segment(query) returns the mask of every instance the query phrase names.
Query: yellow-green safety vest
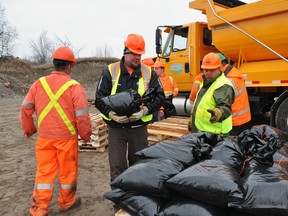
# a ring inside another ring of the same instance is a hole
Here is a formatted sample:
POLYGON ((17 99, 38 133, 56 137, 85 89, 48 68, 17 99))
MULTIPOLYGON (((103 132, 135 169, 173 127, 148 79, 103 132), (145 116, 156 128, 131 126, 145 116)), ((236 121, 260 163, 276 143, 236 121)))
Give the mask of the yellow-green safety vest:
MULTIPOLYGON (((230 86, 234 89, 233 85, 232 84, 224 75, 225 74, 221 74, 221 76, 215 81, 214 81, 205 94, 201 99, 200 103, 198 104, 197 109, 195 115, 195 126, 196 126, 198 130, 208 132, 215 134, 227 134, 232 128, 232 115, 231 115, 223 121, 221 122, 212 123, 210 122, 211 114, 206 110, 209 109, 213 109, 216 107, 216 103, 213 97, 213 94, 215 90, 219 88, 225 84, 230 86)), ((203 81, 200 85, 200 88, 198 92, 200 91, 203 86, 203 81)), ((197 101, 198 93, 195 100, 196 101, 197 101)))
MULTIPOLYGON (((141 69, 142 77, 139 78, 138 91, 138 93, 142 96, 147 89, 149 88, 149 84, 151 76, 151 67, 146 66, 145 64, 141 64, 141 69)), ((116 92, 121 72, 120 66, 120 62, 116 62, 109 65, 108 64, 108 68, 112 78, 112 85, 111 94, 109 95, 114 95, 116 92)), ((151 114, 144 116, 140 119, 144 122, 148 122, 152 120, 153 116, 154 115, 151 114)), ((106 116, 102 113, 101 114, 102 118, 108 121, 111 121, 111 119, 106 116)))

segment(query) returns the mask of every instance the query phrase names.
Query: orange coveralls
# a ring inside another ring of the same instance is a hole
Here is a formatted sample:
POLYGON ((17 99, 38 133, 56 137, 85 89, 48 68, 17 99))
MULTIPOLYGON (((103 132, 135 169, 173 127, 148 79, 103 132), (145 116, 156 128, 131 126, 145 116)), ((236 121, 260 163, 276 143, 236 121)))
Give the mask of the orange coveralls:
POLYGON ((37 167, 34 191, 32 197, 32 204, 29 211, 33 215, 48 215, 48 208, 53 195, 54 182, 58 171, 58 175, 60 187, 60 194, 58 200, 58 205, 60 210, 66 210, 76 202, 76 193, 78 169, 78 133, 84 141, 89 141, 91 134, 91 125, 88 110, 88 102, 86 94, 82 86, 63 72, 53 71, 50 75, 41 78, 33 83, 21 106, 20 115, 20 119, 24 133, 28 137, 32 136, 37 131, 32 116, 35 111, 38 121, 38 137, 36 145, 36 151, 37 167))

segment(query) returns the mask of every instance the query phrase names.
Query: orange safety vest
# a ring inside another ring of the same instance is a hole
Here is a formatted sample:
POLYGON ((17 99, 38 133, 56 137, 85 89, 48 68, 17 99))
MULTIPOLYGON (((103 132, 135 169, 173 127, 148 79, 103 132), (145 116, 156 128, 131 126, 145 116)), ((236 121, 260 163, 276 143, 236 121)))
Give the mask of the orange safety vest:
POLYGON ((196 96, 198 91, 200 87, 200 85, 203 81, 203 72, 202 72, 198 74, 194 79, 191 90, 189 97, 190 101, 195 101, 196 96))
POLYGON ((85 91, 77 81, 71 79, 69 75, 64 74, 56 71, 47 77, 43 77, 36 81, 31 87, 22 104, 21 112, 20 114, 22 125, 24 132, 28 132, 32 130, 34 126, 32 119, 32 112, 36 111, 38 122, 39 137, 50 139, 73 139, 78 138, 78 133, 82 139, 89 139, 91 132, 91 127, 90 118, 88 112, 88 100, 85 91))
POLYGON ((174 80, 173 77, 165 75, 164 76, 160 76, 159 78, 162 84, 163 89, 165 96, 166 97, 172 96, 170 95, 176 96, 178 95, 178 91, 179 91, 177 84, 174 80))
POLYGON ((249 103, 248 95, 245 84, 244 80, 241 73, 234 67, 233 67, 228 64, 222 68, 222 71, 225 75, 232 83, 235 89, 235 100, 233 104, 232 105, 232 125, 235 126, 243 125, 251 120, 251 113, 249 103))

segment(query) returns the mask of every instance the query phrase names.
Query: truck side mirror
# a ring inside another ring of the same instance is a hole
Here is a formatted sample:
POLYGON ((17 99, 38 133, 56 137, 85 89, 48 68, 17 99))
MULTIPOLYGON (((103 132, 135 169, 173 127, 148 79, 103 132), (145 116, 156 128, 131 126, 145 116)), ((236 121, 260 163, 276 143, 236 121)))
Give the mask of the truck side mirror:
POLYGON ((156 54, 161 54, 162 52, 162 30, 158 28, 156 30, 155 40, 156 50, 156 54))

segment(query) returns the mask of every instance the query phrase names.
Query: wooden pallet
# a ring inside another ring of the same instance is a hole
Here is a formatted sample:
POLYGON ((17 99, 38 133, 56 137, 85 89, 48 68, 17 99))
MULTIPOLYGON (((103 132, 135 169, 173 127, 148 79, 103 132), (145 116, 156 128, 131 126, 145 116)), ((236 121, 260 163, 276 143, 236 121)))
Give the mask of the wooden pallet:
POLYGON ((78 147, 79 151, 83 151, 88 152, 88 151, 95 152, 104 152, 108 147, 108 129, 106 124, 102 118, 100 114, 90 114, 91 123, 92 127, 92 133, 91 138, 90 136, 91 141, 87 143, 83 143, 83 140, 79 139, 78 143, 78 147))
POLYGON ((85 145, 85 144, 81 146, 78 146, 78 150, 81 152, 98 152, 102 153, 106 151, 108 148, 108 140, 105 140, 100 146, 96 147, 95 147, 91 145, 87 145, 89 144, 85 145))
POLYGON ((180 137, 184 135, 189 133, 188 129, 188 125, 189 117, 186 117, 174 116, 148 125, 148 141, 150 145, 165 140, 176 140, 180 137))

